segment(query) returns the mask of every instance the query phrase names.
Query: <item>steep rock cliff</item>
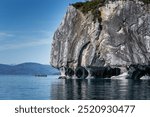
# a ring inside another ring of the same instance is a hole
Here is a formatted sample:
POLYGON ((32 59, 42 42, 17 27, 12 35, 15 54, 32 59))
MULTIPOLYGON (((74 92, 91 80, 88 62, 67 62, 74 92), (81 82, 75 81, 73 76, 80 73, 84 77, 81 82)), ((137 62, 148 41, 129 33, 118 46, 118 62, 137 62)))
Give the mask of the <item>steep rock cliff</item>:
POLYGON ((85 14, 80 10, 76 8, 71 5, 69 6, 66 14, 61 24, 56 31, 53 38, 52 48, 51 55, 51 62, 52 66, 57 68, 66 67, 73 68, 71 69, 75 70, 77 66, 84 66, 82 67, 94 66, 98 67, 105 66, 124 66, 137 63, 143 64, 147 64, 150 59, 150 13, 149 8, 150 10, 150 4, 147 5, 141 2, 137 2, 135 1, 118 1, 106 3, 104 6, 100 6, 98 9, 100 12, 99 16, 101 20, 96 19, 91 11, 85 14))

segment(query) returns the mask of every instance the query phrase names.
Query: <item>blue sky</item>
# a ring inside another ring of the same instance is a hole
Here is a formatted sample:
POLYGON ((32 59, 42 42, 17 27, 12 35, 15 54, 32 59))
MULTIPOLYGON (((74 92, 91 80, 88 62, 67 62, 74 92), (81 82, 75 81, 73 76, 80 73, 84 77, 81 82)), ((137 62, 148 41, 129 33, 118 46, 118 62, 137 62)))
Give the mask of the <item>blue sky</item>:
POLYGON ((55 31, 61 22, 61 21, 64 16, 68 6, 70 3, 74 3, 78 1, 85 1, 83 0, 0 0, 0 63, 3 64, 17 64, 25 62, 36 62, 44 64, 49 64, 50 54, 51 44, 53 35, 55 31))

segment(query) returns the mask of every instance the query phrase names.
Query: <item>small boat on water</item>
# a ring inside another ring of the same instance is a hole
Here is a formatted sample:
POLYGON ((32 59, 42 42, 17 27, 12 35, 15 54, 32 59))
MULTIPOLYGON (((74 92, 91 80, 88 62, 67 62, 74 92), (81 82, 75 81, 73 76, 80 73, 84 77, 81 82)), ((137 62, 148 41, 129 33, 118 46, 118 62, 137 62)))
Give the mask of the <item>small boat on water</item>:
POLYGON ((47 77, 47 75, 45 74, 36 74, 35 77, 47 77))

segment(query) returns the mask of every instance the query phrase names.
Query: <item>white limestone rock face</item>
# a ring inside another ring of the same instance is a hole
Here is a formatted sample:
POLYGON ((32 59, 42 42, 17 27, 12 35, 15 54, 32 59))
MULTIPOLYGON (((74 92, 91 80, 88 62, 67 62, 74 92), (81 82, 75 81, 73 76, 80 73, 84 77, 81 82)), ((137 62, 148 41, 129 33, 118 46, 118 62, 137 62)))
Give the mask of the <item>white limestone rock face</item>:
POLYGON ((148 11, 150 7, 140 2, 136 3, 132 1, 124 2, 118 1, 116 2, 111 2, 102 7, 99 8, 101 15, 102 20, 100 23, 98 20, 94 21, 93 18, 94 18, 93 13, 89 12, 85 15, 80 11, 72 6, 69 6, 66 14, 61 24, 56 31, 54 35, 53 40, 51 54, 51 65, 57 68, 64 66, 70 67, 70 68, 74 69, 78 66, 85 66, 83 67, 92 66, 97 66, 95 67, 111 65, 112 66, 120 65, 121 66, 128 65, 136 63, 141 63, 139 64, 146 63, 150 60, 150 12, 148 11))

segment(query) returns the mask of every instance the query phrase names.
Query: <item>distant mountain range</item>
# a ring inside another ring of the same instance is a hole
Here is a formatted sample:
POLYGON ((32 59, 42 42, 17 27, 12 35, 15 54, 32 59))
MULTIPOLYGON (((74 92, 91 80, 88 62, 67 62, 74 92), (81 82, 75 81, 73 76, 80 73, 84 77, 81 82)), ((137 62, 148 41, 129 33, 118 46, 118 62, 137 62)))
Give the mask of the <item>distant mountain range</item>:
POLYGON ((23 64, 14 65, 10 65, 0 64, 0 74, 3 75, 55 75, 59 74, 59 71, 56 69, 55 69, 49 65, 45 65, 37 63, 21 63, 23 64))

